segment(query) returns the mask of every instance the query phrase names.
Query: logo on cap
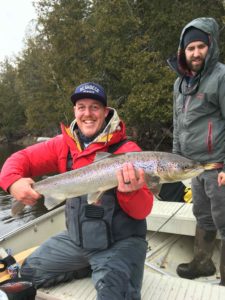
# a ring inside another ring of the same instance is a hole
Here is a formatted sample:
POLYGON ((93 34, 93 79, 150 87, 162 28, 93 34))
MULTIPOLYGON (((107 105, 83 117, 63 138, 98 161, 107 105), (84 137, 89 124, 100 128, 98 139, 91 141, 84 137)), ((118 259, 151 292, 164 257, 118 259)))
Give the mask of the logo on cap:
POLYGON ((92 85, 88 85, 84 84, 86 85, 80 86, 80 90, 78 91, 82 92, 91 93, 96 93, 94 92, 98 93, 100 92, 99 88, 95 87, 97 86, 92 85))

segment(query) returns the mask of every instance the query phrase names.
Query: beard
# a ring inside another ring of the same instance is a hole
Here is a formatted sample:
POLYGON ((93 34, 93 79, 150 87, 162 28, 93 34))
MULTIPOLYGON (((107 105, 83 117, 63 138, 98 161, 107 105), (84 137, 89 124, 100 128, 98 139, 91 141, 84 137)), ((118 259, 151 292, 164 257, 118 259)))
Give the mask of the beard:
POLYGON ((202 70, 204 66, 205 60, 201 59, 198 62, 198 64, 195 64, 195 61, 197 60, 190 60, 186 62, 189 70, 190 70, 197 73, 202 70))

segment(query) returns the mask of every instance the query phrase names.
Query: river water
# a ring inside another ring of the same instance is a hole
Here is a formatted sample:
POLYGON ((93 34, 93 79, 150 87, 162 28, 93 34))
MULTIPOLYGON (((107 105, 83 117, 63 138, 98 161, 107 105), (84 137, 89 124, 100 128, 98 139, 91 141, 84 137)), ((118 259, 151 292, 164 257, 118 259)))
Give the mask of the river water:
MULTIPOLYGON (((43 204, 43 201, 39 201, 38 204, 32 207, 27 206, 24 210, 24 212, 20 215, 15 218, 12 218, 11 214, 11 210, 12 198, 9 194, 5 193, 0 187, 0 237, 18 227, 34 219, 39 216, 44 214, 47 211, 43 204)), ((22 149, 22 147, 17 145, 9 144, 3 144, 5 145, 0 145, 0 169, 7 158, 13 153, 21 149, 22 149)))

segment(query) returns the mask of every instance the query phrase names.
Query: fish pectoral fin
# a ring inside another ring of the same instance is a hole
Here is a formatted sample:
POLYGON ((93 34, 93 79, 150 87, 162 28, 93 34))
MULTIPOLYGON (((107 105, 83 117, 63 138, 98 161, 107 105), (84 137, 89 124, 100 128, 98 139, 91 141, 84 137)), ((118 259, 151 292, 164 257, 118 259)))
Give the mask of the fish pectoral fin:
POLYGON ((44 199, 44 204, 47 209, 50 210, 57 206, 61 204, 66 200, 65 196, 61 195, 56 195, 58 196, 45 196, 44 199))
POLYGON ((156 185, 160 184, 160 180, 159 176, 152 175, 145 173, 145 179, 148 186, 155 185, 156 185))
POLYGON ((159 195, 162 185, 161 183, 160 185, 160 178, 157 176, 152 176, 148 174, 145 174, 145 178, 147 185, 151 192, 155 195, 159 195))
POLYGON ((105 191, 97 191, 99 192, 92 193, 87 195, 87 200, 88 204, 90 204, 97 203, 100 199, 102 195, 104 192, 105 191))
POLYGON ((159 196, 160 191, 162 186, 162 184, 158 184, 160 185, 153 185, 149 186, 148 184, 148 187, 152 193, 156 196, 159 196))

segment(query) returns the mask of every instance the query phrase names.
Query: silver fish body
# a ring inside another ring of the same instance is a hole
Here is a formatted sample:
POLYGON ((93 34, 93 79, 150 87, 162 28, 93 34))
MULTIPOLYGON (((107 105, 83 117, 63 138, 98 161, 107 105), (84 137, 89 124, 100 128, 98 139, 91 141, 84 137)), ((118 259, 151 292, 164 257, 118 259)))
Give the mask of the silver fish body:
MULTIPOLYGON (((203 172, 206 168, 210 169, 215 166, 203 165, 194 161, 175 154, 165 152, 145 151, 141 152, 130 152, 116 155, 105 153, 101 153, 97 155, 96 161, 91 164, 81 168, 47 178, 38 182, 33 185, 34 189, 45 197, 44 203, 47 209, 51 209, 58 205, 68 198, 75 197, 88 194, 88 202, 91 203, 96 202, 100 197, 102 193, 118 185, 116 174, 117 170, 121 170, 124 163, 132 163, 135 169, 142 168, 145 172, 146 180, 150 189, 158 185, 165 183, 170 183, 191 178, 203 172)), ((13 215, 19 212, 14 210, 13 215)))

